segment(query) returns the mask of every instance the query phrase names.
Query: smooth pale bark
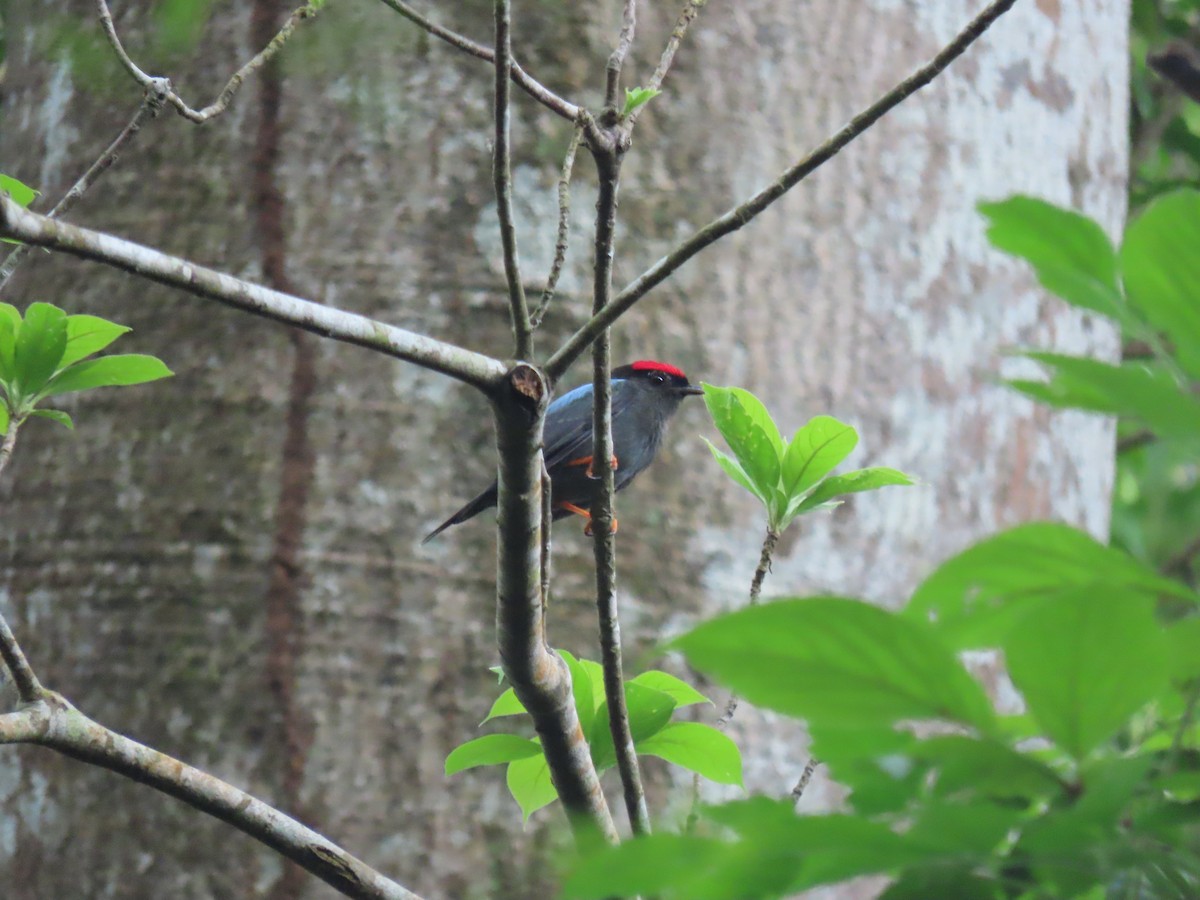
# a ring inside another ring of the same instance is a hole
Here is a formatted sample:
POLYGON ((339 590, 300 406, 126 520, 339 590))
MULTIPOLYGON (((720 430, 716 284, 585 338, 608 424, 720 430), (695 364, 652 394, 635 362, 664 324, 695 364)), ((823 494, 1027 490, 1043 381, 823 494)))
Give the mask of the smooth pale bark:
MULTIPOLYGON (((325 341, 314 345, 316 391, 305 412, 314 465, 299 546, 298 632, 287 723, 271 683, 265 605, 280 494, 293 348, 282 328, 81 262, 34 253, 0 299, 20 305, 39 298, 134 325, 128 349, 160 354, 179 374, 167 382, 74 400, 75 434, 33 421, 0 487, 0 601, 43 680, 99 721, 292 809, 297 802, 313 826, 423 896, 522 898, 547 894, 546 846, 565 823, 550 809, 525 830, 496 769, 442 777, 444 754, 472 736, 494 696, 494 540, 489 514, 420 548, 417 540, 494 472, 491 413, 474 391, 404 364, 325 341), (300 797, 284 797, 285 771, 303 772, 300 797)), ((1032 343, 1112 355, 1116 336, 1039 294, 1025 269, 988 249, 974 203, 1022 190, 1085 209, 1115 233, 1124 213, 1127 4, 1107 1, 1087 10, 1046 0, 1019 4, 966 57, 755 223, 698 257, 625 319, 614 337, 613 359, 667 358, 700 380, 754 389, 786 427, 829 412, 861 428, 855 463, 900 466, 924 484, 861 497, 784 535, 763 596, 830 590, 896 604, 936 561, 1000 526, 1047 516, 1106 532, 1112 432, 1103 421, 1042 411, 991 383, 1004 347, 1032 343)), ((293 291, 491 354, 510 353, 511 337, 490 171, 491 67, 437 44, 385 8, 333 3, 286 48, 278 180, 286 199, 287 270, 293 291)), ((614 284, 620 287, 689 232, 758 188, 939 48, 981 5, 955 0, 921 4, 766 1, 705 6, 624 162, 614 284)), ((33 896, 244 897, 270 892, 280 863, 249 840, 146 789, 39 750, 0 749, 0 882, 33 896)), ((698 436, 713 432, 695 401, 676 420, 662 460, 619 500, 620 593, 628 670, 643 666, 642 647, 707 612, 743 604, 763 529, 753 504, 725 485, 698 436)), ((164 113, 70 217, 243 276, 261 277, 250 182, 259 85, 249 83, 227 115, 199 129, 164 113)), ((46 53, 47 40, 73 16, 90 21, 90 2, 10 4, 0 168, 57 197, 92 160, 137 108, 137 89, 115 68, 110 86, 46 53)), ((597 104, 620 10, 555 3, 516 5, 514 52, 530 72, 570 99, 597 104)), ((526 283, 544 278, 554 251, 556 175, 571 127, 516 91, 513 121, 516 226, 526 283)), ((551 640, 576 654, 596 658, 590 543, 569 519, 557 525, 551 640)), ((246 16, 220 4, 197 49, 168 72, 194 106, 206 103, 251 53, 246 16)), ((537 346, 540 355, 587 317, 594 174, 581 153, 573 205, 572 255, 537 346)), ((743 705, 734 721, 751 788, 786 795, 807 759, 800 733, 743 705)), ((647 79, 676 10, 645 7, 624 83, 647 79)), ((480 1, 436 10, 446 23, 487 41, 492 9, 480 1)), ((131 55, 146 47, 145 4, 121 4, 116 19, 131 55)), ((647 763, 653 809, 673 790, 663 764, 647 763)), ((805 803, 829 802, 829 786, 814 780, 805 803)))

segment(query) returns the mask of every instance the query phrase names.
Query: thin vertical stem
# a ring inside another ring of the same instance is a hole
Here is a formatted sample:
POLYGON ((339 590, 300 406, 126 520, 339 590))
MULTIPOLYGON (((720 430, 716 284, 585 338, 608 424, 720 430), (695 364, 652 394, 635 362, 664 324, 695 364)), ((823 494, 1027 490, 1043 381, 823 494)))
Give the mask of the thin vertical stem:
POLYGON ((554 258, 539 305, 531 317, 532 327, 536 329, 540 324, 547 311, 552 300, 565 262, 569 238, 570 186, 575 158, 583 135, 583 126, 577 124, 564 159, 557 188, 559 215, 554 258))
POLYGON ((617 44, 606 65, 605 107, 616 108, 619 100, 620 76, 624 61, 633 42, 636 29, 636 0, 625 0, 622 19, 622 26, 617 44))
POLYGON ((511 12, 508 0, 495 0, 495 98, 494 107, 495 129, 493 173, 506 279, 507 279, 516 357, 523 360, 531 359, 533 351, 533 331, 521 277, 513 216, 510 149, 510 120, 511 12))

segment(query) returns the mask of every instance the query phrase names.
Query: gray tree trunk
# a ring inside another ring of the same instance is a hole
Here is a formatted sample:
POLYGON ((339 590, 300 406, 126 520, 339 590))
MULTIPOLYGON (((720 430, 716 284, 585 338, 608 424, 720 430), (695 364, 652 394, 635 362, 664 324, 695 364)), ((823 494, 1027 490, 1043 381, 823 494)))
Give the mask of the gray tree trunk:
MULTIPOLYGON (((205 768, 290 810, 404 884, 429 897, 544 897, 552 876, 542 863, 564 820, 552 807, 525 829, 496 769, 443 777, 445 753, 473 735, 494 696, 494 535, 487 515, 422 548, 418 538, 492 476, 490 416, 479 398, 433 374, 287 330, 87 264, 35 253, 1 298, 21 306, 38 299, 134 325, 128 348, 162 355, 178 376, 154 386, 95 394, 72 406, 77 433, 31 423, 0 488, 0 603, 45 682, 106 724, 205 768)), ((1091 4, 1021 3, 951 70, 752 225, 694 261, 621 323, 613 358, 667 358, 698 379, 753 389, 787 427, 829 412, 860 427, 859 464, 892 464, 919 476, 922 486, 863 497, 786 535, 766 593, 848 592, 894 606, 936 561, 998 527, 1047 516, 1106 534, 1113 431, 1102 420, 1046 412, 992 384, 1004 347, 1036 343, 1112 356, 1117 336, 1043 298, 1023 268, 987 249, 974 202, 1023 191, 1082 208, 1117 232, 1125 210, 1126 3, 1091 4)), ((286 49, 282 77, 251 80, 228 115, 200 129, 164 113, 72 215, 76 220, 324 301, 501 355, 511 346, 490 182, 490 69, 435 42, 379 5, 334 3, 286 49)), ((622 284, 690 231, 760 186, 944 44, 981 4, 758 0, 705 6, 624 167, 616 281, 622 284)), ((0 749, 0 881, 8 897, 316 897, 328 894, 245 837, 149 790, 40 750, 0 749)), ((705 614, 742 604, 762 536, 759 512, 721 478, 698 436, 713 432, 697 402, 676 421, 663 459, 621 498, 621 594, 629 665, 649 665, 638 651, 705 614)), ((138 92, 102 50, 61 55, 93 32, 90 2, 8 3, 0 167, 57 198, 134 111, 138 92)), ((515 51, 531 71, 568 96, 596 105, 618 9, 529 1, 517 4, 515 51)), ((154 64, 147 4, 116 4, 129 51, 199 104, 209 101, 285 7, 219 4, 194 49, 154 64)), ((514 116, 518 228, 527 280, 543 279, 553 250, 554 183, 570 128, 519 94, 514 116)), ((557 646, 596 659, 588 544, 569 520, 557 526, 552 636, 557 646)), ((744 707, 734 721, 751 789, 786 794, 806 761, 800 734, 744 707)), ((545 353, 587 315, 592 170, 581 153, 572 260, 538 346, 545 353)), ((627 85, 645 82, 675 10, 646 8, 627 85)), ((478 1, 435 12, 447 24, 487 41, 490 5, 478 1)), ((660 809, 683 790, 652 760, 652 804, 660 809)), ((830 802, 829 786, 815 786, 806 802, 830 802)))

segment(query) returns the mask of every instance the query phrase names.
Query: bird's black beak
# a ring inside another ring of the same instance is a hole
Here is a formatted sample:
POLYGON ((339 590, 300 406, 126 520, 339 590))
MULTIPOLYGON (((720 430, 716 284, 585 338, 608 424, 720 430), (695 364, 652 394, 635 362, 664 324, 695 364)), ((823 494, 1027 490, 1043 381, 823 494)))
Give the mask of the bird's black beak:
POLYGON ((677 392, 684 396, 693 395, 703 395, 704 391, 702 387, 698 386, 689 385, 677 388, 677 392))

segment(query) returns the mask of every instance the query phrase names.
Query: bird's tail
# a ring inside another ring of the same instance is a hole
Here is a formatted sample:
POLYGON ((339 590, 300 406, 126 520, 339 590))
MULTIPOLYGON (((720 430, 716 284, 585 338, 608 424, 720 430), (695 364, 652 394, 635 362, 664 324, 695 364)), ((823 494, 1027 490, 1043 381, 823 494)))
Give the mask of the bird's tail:
POLYGON ((475 497, 422 539, 422 545, 427 543, 448 528, 468 520, 486 509, 495 505, 497 501, 497 490, 496 485, 492 485, 479 495, 475 497))

